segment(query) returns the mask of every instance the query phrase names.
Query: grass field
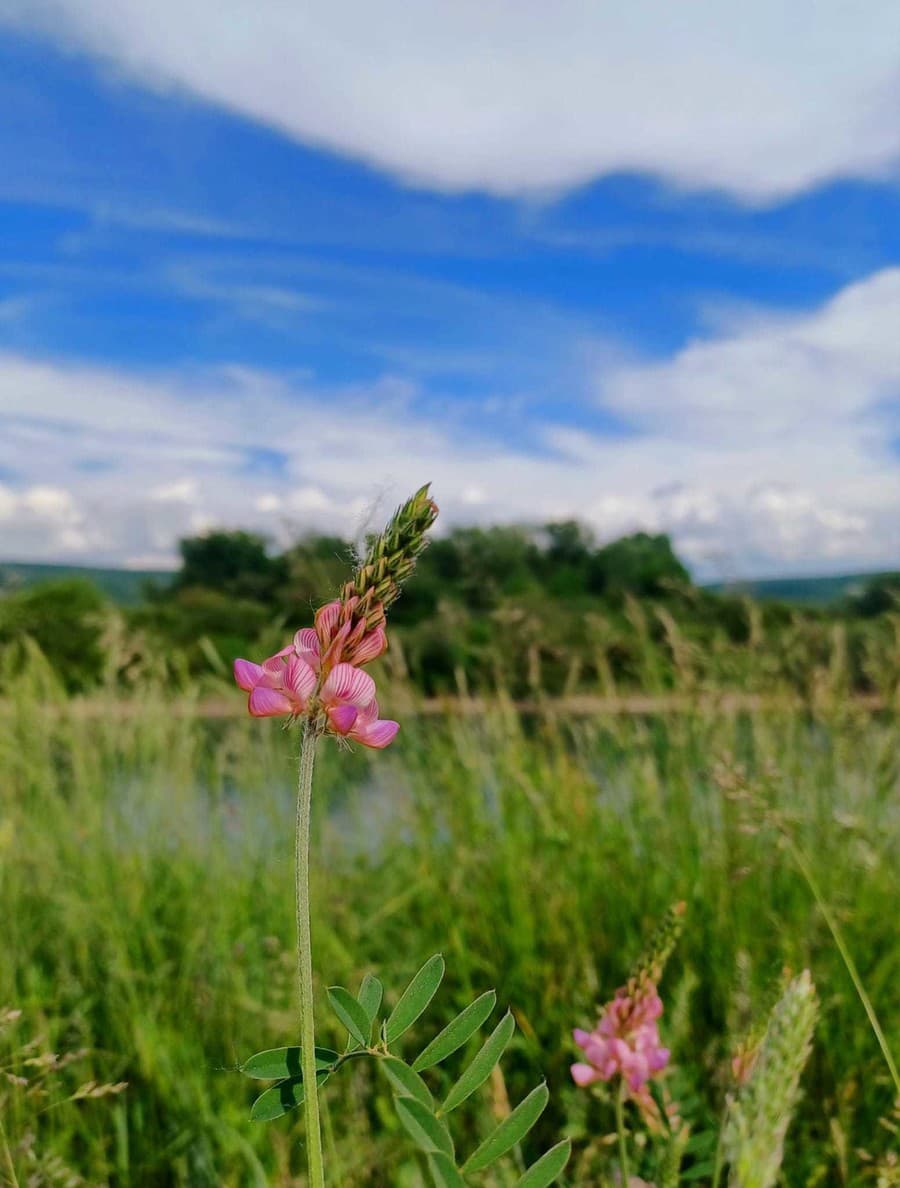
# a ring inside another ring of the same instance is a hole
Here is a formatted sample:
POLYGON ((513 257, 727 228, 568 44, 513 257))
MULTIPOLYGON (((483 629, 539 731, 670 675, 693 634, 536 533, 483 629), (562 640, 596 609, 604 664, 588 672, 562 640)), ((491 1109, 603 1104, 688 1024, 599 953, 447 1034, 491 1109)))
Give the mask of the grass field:
MULTIPOLYGON (((709 1147, 721 1112, 730 1053, 749 1025, 770 1007, 782 969, 811 969, 823 1006, 800 1109, 789 1134, 785 1185, 867 1185, 896 1142, 886 1124, 894 1097, 885 1062, 825 921, 780 837, 788 830, 808 857, 896 1052, 900 1039, 896 856, 900 847, 900 732, 895 713, 852 708, 835 695, 812 713, 692 711, 625 716, 521 715, 500 700, 478 715, 408 717, 393 749, 373 756, 321 746, 315 801, 314 934, 322 1041, 338 1041, 338 1031, 324 1006, 324 987, 336 982, 355 988, 366 969, 376 971, 394 994, 430 953, 444 952, 448 978, 410 1042, 424 1041, 479 991, 494 985, 520 1026, 503 1071, 454 1115, 459 1148, 474 1146, 496 1115, 546 1075, 553 1096, 525 1154, 569 1134, 576 1148, 564 1184, 601 1183, 610 1112, 570 1083, 571 1027, 591 1023, 595 1005, 619 985, 667 905, 687 900, 687 928, 663 981, 663 1035, 674 1056, 666 1083, 693 1125, 683 1182, 708 1183, 709 1147)), ((149 682, 135 691, 128 715, 85 714, 58 692, 47 669, 35 662, 5 705, 0 736, 0 899, 3 927, 0 1005, 22 1012, 0 1029, 0 1069, 30 1082, 0 1081, 0 1177, 23 1185, 303 1185, 301 1111, 265 1126, 247 1120, 254 1087, 231 1069, 252 1052, 295 1040, 292 835, 295 738, 271 723, 171 713, 164 691, 149 682), (71 1100, 88 1081, 126 1089, 71 1100), (27 1064, 52 1051, 61 1061, 27 1064)), ((335 1185, 418 1185, 426 1182, 398 1126, 387 1089, 361 1061, 328 1084, 325 1133, 330 1179, 335 1185)), ((397 685, 383 699, 399 718, 407 692, 397 685)), ((482 1183, 513 1183, 511 1160, 482 1183)))

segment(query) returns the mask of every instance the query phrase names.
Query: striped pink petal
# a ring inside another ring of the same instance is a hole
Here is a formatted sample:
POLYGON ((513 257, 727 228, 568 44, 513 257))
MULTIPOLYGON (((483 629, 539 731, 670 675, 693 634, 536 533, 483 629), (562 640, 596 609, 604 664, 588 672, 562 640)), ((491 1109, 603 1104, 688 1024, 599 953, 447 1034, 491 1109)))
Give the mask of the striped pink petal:
POLYGON ((294 655, 288 661, 284 671, 283 679, 285 691, 293 695, 303 707, 315 688, 317 679, 314 671, 304 659, 294 655))
POLYGON ((293 645, 288 645, 272 656, 262 662, 262 666, 268 673, 280 673, 286 662, 286 657, 293 654, 293 645))
POLYGON ((330 642, 331 636, 335 630, 341 617, 342 605, 339 600, 335 600, 318 608, 315 617, 315 631, 323 642, 330 642))
POLYGON ((318 669, 320 657, 320 646, 318 636, 313 628, 304 628, 295 633, 293 647, 296 654, 314 669, 318 669))
POLYGON ((376 720, 372 722, 365 722, 357 725, 351 735, 364 745, 372 748, 381 749, 389 745, 395 738, 399 729, 399 723, 391 720, 376 720))
POLYGON ((236 659, 233 666, 234 678, 238 686, 245 691, 250 692, 262 678, 264 674, 262 666, 244 659, 236 659))
POLYGON ((353 729, 360 713, 354 706, 347 704, 341 704, 328 709, 328 715, 330 723, 335 732, 344 736, 348 735, 353 729))
POLYGON ((292 701, 280 690, 259 685, 251 691, 249 699, 249 712, 256 717, 282 716, 291 714, 293 710, 292 701))
POLYGON ((382 655, 387 648, 388 643, 385 628, 379 626, 365 635, 353 649, 352 658, 355 664, 363 664, 368 663, 382 655))
POLYGON ((342 703, 347 703, 358 708, 367 705, 375 699, 375 682, 367 673, 347 663, 339 663, 331 671, 322 689, 322 700, 327 707, 342 703))

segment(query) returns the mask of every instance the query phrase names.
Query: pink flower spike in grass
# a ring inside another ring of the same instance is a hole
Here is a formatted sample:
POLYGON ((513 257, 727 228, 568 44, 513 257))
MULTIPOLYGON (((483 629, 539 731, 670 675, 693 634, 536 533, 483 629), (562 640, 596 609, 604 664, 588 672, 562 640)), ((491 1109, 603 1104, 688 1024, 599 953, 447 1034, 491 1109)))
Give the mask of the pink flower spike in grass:
POLYGON ((295 654, 293 647, 288 647, 266 660, 260 665, 240 658, 234 662, 234 674, 237 685, 249 693, 248 706, 250 714, 255 717, 288 716, 298 717, 305 713, 317 682, 316 674, 308 663, 295 654))
POLYGON ((580 1087, 586 1087, 599 1080, 608 1081, 619 1074, 633 1095, 639 1095, 649 1080, 667 1066, 670 1052, 661 1045, 657 1023, 662 1011, 662 1003, 652 983, 646 983, 637 993, 630 995, 621 989, 604 1009, 595 1029, 590 1033, 576 1028, 573 1038, 586 1055, 588 1063, 575 1063, 571 1069, 573 1079, 580 1087))
POLYGON ((330 728, 333 733, 359 742, 367 746, 379 749, 386 747, 395 737, 399 729, 399 724, 393 721, 379 719, 374 680, 362 670, 347 663, 340 663, 333 668, 326 679, 321 691, 321 701, 326 710, 330 728))

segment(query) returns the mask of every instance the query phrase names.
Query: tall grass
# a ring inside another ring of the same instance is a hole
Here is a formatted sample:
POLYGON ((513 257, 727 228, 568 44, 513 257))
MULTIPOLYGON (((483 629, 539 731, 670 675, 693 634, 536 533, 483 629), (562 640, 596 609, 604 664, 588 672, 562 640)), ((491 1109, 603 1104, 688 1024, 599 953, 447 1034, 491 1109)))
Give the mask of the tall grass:
MULTIPOLYGON (((323 747, 314 821, 314 943, 320 986, 355 983, 368 968, 396 987, 432 952, 444 951, 449 973, 422 1037, 489 985, 516 1014, 520 1034, 499 1078, 459 1112, 473 1145, 507 1098, 514 1102, 544 1073, 553 1093, 534 1140, 536 1152, 566 1132, 576 1141, 568 1183, 596 1183, 587 1170, 610 1119, 568 1080, 571 1026, 591 1022, 595 1004, 619 984, 657 918, 676 898, 688 901, 687 928, 661 988, 668 1007, 661 1026, 677 1067, 667 1081, 695 1126, 684 1167, 702 1164, 721 1111, 728 1057, 753 1017, 766 1009, 783 967, 812 969, 823 1012, 799 1114, 787 1138, 786 1184, 859 1184, 891 1136, 878 1120, 890 1112, 893 1091, 878 1045, 821 912, 759 803, 769 804, 808 858, 895 1051, 898 1045, 900 956, 896 942, 897 856, 900 840, 900 732, 895 715, 853 711, 837 696, 819 699, 817 711, 747 715, 697 710, 668 715, 567 720, 548 711, 522 717, 500 698, 485 716, 407 717, 395 748, 377 759, 323 747)), ((18 1023, 0 1036, 0 1069, 29 1073, 15 1053, 33 1036, 56 1052, 89 1049, 40 1103, 0 1078, 0 1105, 12 1164, 21 1183, 59 1183, 63 1164, 91 1185, 302 1185, 299 1113, 265 1127, 247 1121, 252 1087, 230 1070, 253 1051, 285 1043, 294 1033, 292 864, 293 740, 272 723, 173 715, 162 685, 147 675, 131 694, 139 713, 87 717, 56 688, 50 669, 35 656, 4 703, 0 743, 0 1004, 23 1010, 18 1023), (104 1099, 65 1100, 78 1083, 128 1081, 126 1092, 104 1099)), ((345 1095, 355 1107, 325 1114, 330 1173, 338 1186, 422 1184, 398 1129, 386 1090, 358 1066, 328 1086, 326 1104, 345 1095)), ((318 1011, 323 1040, 335 1039, 324 1006, 318 1011)), ((407 695, 399 685, 385 701, 397 710, 407 695)))

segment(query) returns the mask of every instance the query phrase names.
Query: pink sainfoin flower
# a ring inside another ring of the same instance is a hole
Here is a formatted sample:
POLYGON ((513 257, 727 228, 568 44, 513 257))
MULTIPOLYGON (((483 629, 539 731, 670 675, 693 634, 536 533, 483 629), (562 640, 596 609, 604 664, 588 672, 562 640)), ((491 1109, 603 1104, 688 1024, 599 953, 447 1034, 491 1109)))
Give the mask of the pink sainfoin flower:
POLYGON ((606 1005, 594 1030, 590 1033, 579 1029, 574 1030, 574 1040, 584 1052, 588 1063, 575 1063, 571 1069, 572 1077, 579 1086, 586 1087, 599 1080, 608 1081, 617 1075, 621 1076, 634 1097, 640 1096, 647 1082, 666 1067, 671 1053, 661 1045, 657 1023, 664 1007, 653 983, 647 982, 631 993, 625 988, 618 991, 612 1001, 606 1005))
POLYGON ((292 643, 259 665, 241 658, 234 662, 234 674, 237 684, 249 693, 248 706, 251 715, 258 717, 284 716, 310 718, 322 731, 357 741, 367 746, 380 749, 389 745, 399 730, 398 722, 379 719, 374 679, 359 668, 347 662, 336 663, 324 678, 319 637, 314 629, 303 629, 297 632, 292 643))

